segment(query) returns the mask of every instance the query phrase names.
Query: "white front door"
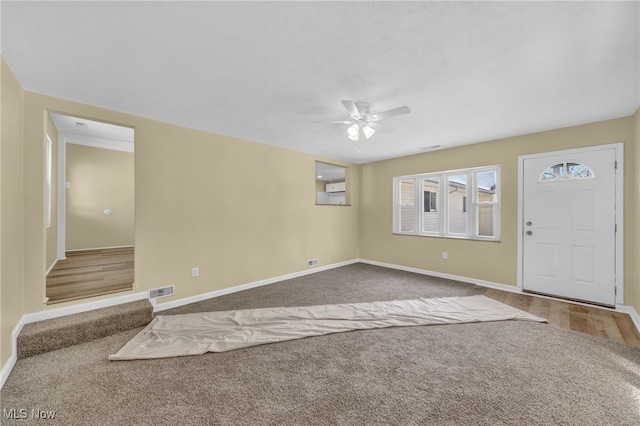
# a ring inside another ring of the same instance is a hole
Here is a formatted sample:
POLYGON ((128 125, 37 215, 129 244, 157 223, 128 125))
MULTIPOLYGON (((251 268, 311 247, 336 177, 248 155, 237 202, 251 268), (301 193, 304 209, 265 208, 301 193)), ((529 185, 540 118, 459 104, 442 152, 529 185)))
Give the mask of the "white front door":
POLYGON ((615 255, 616 240, 615 222, 616 194, 615 161, 616 153, 614 148, 603 148, 585 152, 554 154, 525 159, 523 163, 523 290, 613 306, 615 302, 615 255))

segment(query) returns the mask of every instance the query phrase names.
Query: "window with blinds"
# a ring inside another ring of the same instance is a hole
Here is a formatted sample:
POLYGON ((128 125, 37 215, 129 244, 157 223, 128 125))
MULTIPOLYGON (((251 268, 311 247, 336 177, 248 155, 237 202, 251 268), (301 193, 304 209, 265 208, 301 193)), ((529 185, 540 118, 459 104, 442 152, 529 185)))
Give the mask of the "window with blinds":
POLYGON ((500 223, 499 219, 500 207, 499 197, 500 177, 500 166, 485 167, 394 177, 394 215, 393 232, 399 234, 487 240, 499 240, 500 223))

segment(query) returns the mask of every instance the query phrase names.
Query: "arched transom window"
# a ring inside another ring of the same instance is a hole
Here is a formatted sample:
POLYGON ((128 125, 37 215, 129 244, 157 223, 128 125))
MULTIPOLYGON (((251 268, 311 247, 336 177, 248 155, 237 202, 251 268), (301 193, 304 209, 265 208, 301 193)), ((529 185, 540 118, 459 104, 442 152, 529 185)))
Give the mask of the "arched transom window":
POLYGON ((592 179, 596 177, 594 171, 588 166, 583 164, 571 162, 565 162, 553 165, 547 168, 540 177, 539 181, 556 181, 561 180, 584 179, 592 179))

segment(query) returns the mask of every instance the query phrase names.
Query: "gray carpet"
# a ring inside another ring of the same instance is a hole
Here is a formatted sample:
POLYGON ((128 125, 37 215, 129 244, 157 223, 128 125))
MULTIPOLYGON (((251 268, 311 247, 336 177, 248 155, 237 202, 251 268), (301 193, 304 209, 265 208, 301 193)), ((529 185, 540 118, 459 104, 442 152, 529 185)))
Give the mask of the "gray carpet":
POLYGON ((23 328, 17 339, 17 358, 20 359, 75 345, 146 325, 153 319, 153 307, 147 299, 138 301, 108 307, 27 324, 23 328))
MULTIPOLYGON (((640 349, 538 323, 507 321, 490 323, 397 328, 348 332, 201 356, 143 361, 111 362, 106 359, 140 330, 136 329, 19 361, 1 392, 3 415, 11 408, 28 410, 27 420, 2 420, 2 424, 120 425, 259 424, 359 424, 510 425, 515 424, 640 425, 640 349), (32 409, 57 411, 55 419, 46 421, 30 418, 32 409)), ((284 306, 475 294, 473 286, 365 265, 353 265, 251 290, 177 309, 171 313, 273 306, 284 306)))

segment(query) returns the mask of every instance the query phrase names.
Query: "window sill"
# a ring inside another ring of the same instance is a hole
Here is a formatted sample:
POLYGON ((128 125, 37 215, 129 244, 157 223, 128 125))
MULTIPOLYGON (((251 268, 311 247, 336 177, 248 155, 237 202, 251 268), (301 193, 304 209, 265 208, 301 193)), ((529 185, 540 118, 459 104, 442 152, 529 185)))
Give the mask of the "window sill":
POLYGON ((465 240, 472 241, 497 242, 501 242, 501 239, 497 238, 468 237, 464 236, 448 236, 436 235, 420 234, 416 234, 396 232, 392 232, 393 235, 416 237, 438 238, 443 239, 465 240))

